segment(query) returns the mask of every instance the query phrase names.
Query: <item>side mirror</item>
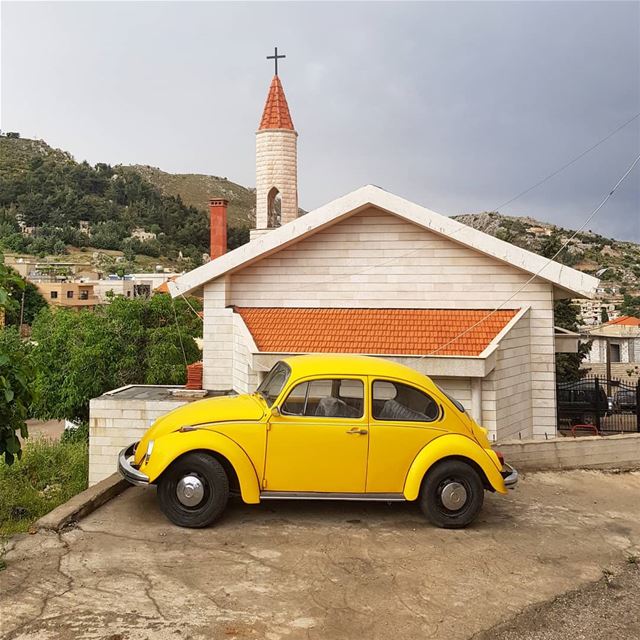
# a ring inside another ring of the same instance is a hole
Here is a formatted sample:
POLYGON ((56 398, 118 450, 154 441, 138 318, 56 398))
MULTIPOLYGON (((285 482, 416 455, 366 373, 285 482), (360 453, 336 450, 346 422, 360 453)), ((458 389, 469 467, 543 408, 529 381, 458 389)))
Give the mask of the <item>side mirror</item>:
POLYGON ((273 406, 271 410, 271 418, 278 417, 281 415, 280 412, 279 408, 277 406, 273 406))

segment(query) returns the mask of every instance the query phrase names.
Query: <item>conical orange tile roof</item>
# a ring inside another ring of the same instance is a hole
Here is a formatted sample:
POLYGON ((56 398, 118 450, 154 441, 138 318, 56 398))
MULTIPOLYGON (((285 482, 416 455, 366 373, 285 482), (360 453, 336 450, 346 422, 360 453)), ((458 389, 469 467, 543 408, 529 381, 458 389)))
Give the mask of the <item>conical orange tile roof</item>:
POLYGON ((285 129, 294 130, 293 124, 282 85, 277 74, 272 78, 260 125, 258 130, 271 129, 285 129))

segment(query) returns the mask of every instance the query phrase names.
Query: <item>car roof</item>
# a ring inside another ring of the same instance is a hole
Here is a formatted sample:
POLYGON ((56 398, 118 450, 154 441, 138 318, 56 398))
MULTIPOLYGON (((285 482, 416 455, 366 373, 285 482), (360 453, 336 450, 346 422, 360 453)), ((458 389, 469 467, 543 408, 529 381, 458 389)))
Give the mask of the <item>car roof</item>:
POLYGON ((429 381, 428 377, 411 368, 389 360, 377 357, 345 354, 314 354, 286 357, 281 360, 289 365, 295 377, 303 377, 311 375, 325 375, 330 376, 339 375, 376 376, 397 378, 425 386, 429 381))

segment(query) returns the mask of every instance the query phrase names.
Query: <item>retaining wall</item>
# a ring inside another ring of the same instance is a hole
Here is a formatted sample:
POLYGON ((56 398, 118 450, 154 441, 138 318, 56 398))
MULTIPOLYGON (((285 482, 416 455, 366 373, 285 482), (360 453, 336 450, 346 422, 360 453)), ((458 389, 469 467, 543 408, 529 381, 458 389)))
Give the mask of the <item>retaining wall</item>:
POLYGON ((172 398, 167 391, 166 397, 159 398, 156 391, 164 388, 129 387, 120 391, 111 392, 90 401, 89 438, 89 486, 94 485, 117 471, 117 458, 120 450, 139 439, 157 418, 184 404, 189 400, 172 398))
POLYGON ((499 443, 494 447, 504 453, 505 460, 520 471, 587 469, 619 469, 623 470, 640 469, 640 434, 624 434, 600 437, 564 437, 545 440, 512 440, 499 443))

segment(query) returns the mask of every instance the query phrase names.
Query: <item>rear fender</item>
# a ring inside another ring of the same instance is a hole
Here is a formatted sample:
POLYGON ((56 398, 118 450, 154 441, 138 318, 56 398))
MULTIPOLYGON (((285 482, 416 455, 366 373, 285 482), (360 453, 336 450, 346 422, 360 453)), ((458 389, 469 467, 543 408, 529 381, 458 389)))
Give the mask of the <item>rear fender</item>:
POLYGON ((495 462, 488 451, 484 449, 472 439, 459 434, 446 434, 433 440, 420 451, 410 466, 406 479, 403 493, 407 500, 416 500, 419 494, 423 479, 425 475, 433 465, 447 458, 466 459, 470 461, 482 471, 487 481, 496 492, 506 494, 507 490, 496 462, 498 457, 492 452, 495 462))
POLYGON ((154 443, 153 451, 147 464, 140 467, 140 471, 146 474, 151 482, 156 482, 163 472, 168 468, 171 463, 181 456, 192 451, 209 451, 222 456, 227 459, 235 471, 239 482, 242 499, 246 503, 259 503, 259 483, 256 471, 249 457, 241 447, 225 435, 204 429, 197 429, 193 431, 184 432, 176 431, 160 437, 154 443))

